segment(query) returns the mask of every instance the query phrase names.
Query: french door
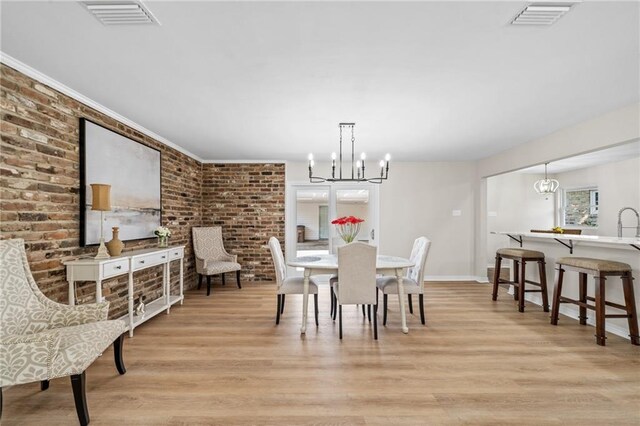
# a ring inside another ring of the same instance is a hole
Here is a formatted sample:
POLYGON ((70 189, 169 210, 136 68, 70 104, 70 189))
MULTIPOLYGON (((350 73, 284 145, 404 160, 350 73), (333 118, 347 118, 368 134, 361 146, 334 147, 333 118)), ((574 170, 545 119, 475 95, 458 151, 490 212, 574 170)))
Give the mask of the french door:
POLYGON ((345 216, 354 216, 364 219, 359 233, 356 240, 377 246, 380 238, 379 231, 379 197, 378 186, 374 184, 324 184, 292 183, 287 185, 287 195, 285 225, 286 242, 285 247, 287 259, 308 255, 332 253, 343 243, 338 234, 334 225, 329 224, 334 218, 345 216))

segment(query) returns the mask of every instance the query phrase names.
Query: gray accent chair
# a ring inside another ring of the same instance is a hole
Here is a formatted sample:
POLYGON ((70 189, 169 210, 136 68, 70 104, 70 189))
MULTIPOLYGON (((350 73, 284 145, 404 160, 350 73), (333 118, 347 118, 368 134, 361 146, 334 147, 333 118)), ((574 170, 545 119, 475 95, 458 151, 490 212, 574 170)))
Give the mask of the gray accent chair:
POLYGON ((211 291, 211 276, 219 274, 222 276, 222 284, 225 285, 225 273, 230 272, 236 272, 237 287, 241 289, 240 276, 241 266, 237 261, 237 255, 232 255, 227 252, 224 247, 221 227, 194 227, 192 230, 194 249, 196 264, 196 270, 198 274, 198 289, 201 289, 202 279, 203 275, 207 277, 207 296, 209 296, 211 291))
POLYGON ((90 422, 87 406, 85 388, 85 371, 113 342, 116 367, 120 375, 126 372, 122 358, 123 339, 127 324, 121 320, 107 320, 109 302, 73 306, 60 304, 48 299, 39 289, 31 274, 22 238, 0 241, 0 414, 2 401, 2 388, 10 386, 40 381, 42 391, 49 388, 49 380, 70 375, 78 419, 83 426, 90 422))

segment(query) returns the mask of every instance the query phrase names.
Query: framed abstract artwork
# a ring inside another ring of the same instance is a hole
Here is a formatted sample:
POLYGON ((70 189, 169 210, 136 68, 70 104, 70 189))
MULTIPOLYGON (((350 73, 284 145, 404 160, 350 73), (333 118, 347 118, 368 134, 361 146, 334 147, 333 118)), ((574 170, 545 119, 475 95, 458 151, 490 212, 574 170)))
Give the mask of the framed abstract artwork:
POLYGON ((111 227, 116 226, 120 227, 120 240, 126 241, 155 238, 154 231, 161 223, 161 154, 159 150, 149 147, 81 117, 80 124, 80 246, 99 244, 100 235, 100 212, 91 210, 92 203, 91 184, 96 183, 111 185, 111 211, 105 212, 104 219, 105 241, 111 238, 111 227))

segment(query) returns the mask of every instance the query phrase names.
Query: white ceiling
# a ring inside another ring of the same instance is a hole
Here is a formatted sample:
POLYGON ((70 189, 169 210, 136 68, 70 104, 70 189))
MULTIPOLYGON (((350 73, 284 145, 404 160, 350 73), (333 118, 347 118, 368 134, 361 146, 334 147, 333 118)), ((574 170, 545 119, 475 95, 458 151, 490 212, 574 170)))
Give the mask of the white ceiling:
MULTIPOLYGON (((597 151, 592 152, 557 160, 549 163, 547 169, 549 174, 554 174, 571 171, 629 159, 640 157, 640 140, 628 143, 597 151)), ((539 174, 544 174, 544 164, 541 164, 516 171, 516 173, 539 174)))
POLYGON ((311 150, 319 159, 338 149, 338 121, 356 121, 356 148, 375 160, 390 151, 394 160, 465 160, 481 158, 626 105, 639 101, 639 2, 581 2, 551 27, 509 26, 509 22, 528 2, 176 2, 145 2, 162 26, 103 26, 78 2, 2 2, 2 51, 205 159, 304 160, 311 150))

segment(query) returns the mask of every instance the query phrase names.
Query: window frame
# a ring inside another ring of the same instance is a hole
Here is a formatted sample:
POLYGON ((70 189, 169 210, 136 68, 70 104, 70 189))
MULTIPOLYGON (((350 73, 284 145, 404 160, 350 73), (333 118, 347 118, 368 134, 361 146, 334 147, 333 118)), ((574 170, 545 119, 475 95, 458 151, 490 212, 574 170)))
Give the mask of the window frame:
POLYGON ((599 218, 596 226, 568 224, 565 223, 566 216, 565 212, 566 200, 566 192, 585 191, 590 191, 590 202, 589 206, 591 215, 599 215, 599 204, 600 198, 599 193, 599 189, 597 185, 583 185, 581 186, 567 187, 561 188, 558 192, 558 215, 557 222, 562 228, 569 229, 581 229, 585 230, 592 229, 599 229, 599 218), (593 203, 595 197, 598 203, 595 207, 593 203))

